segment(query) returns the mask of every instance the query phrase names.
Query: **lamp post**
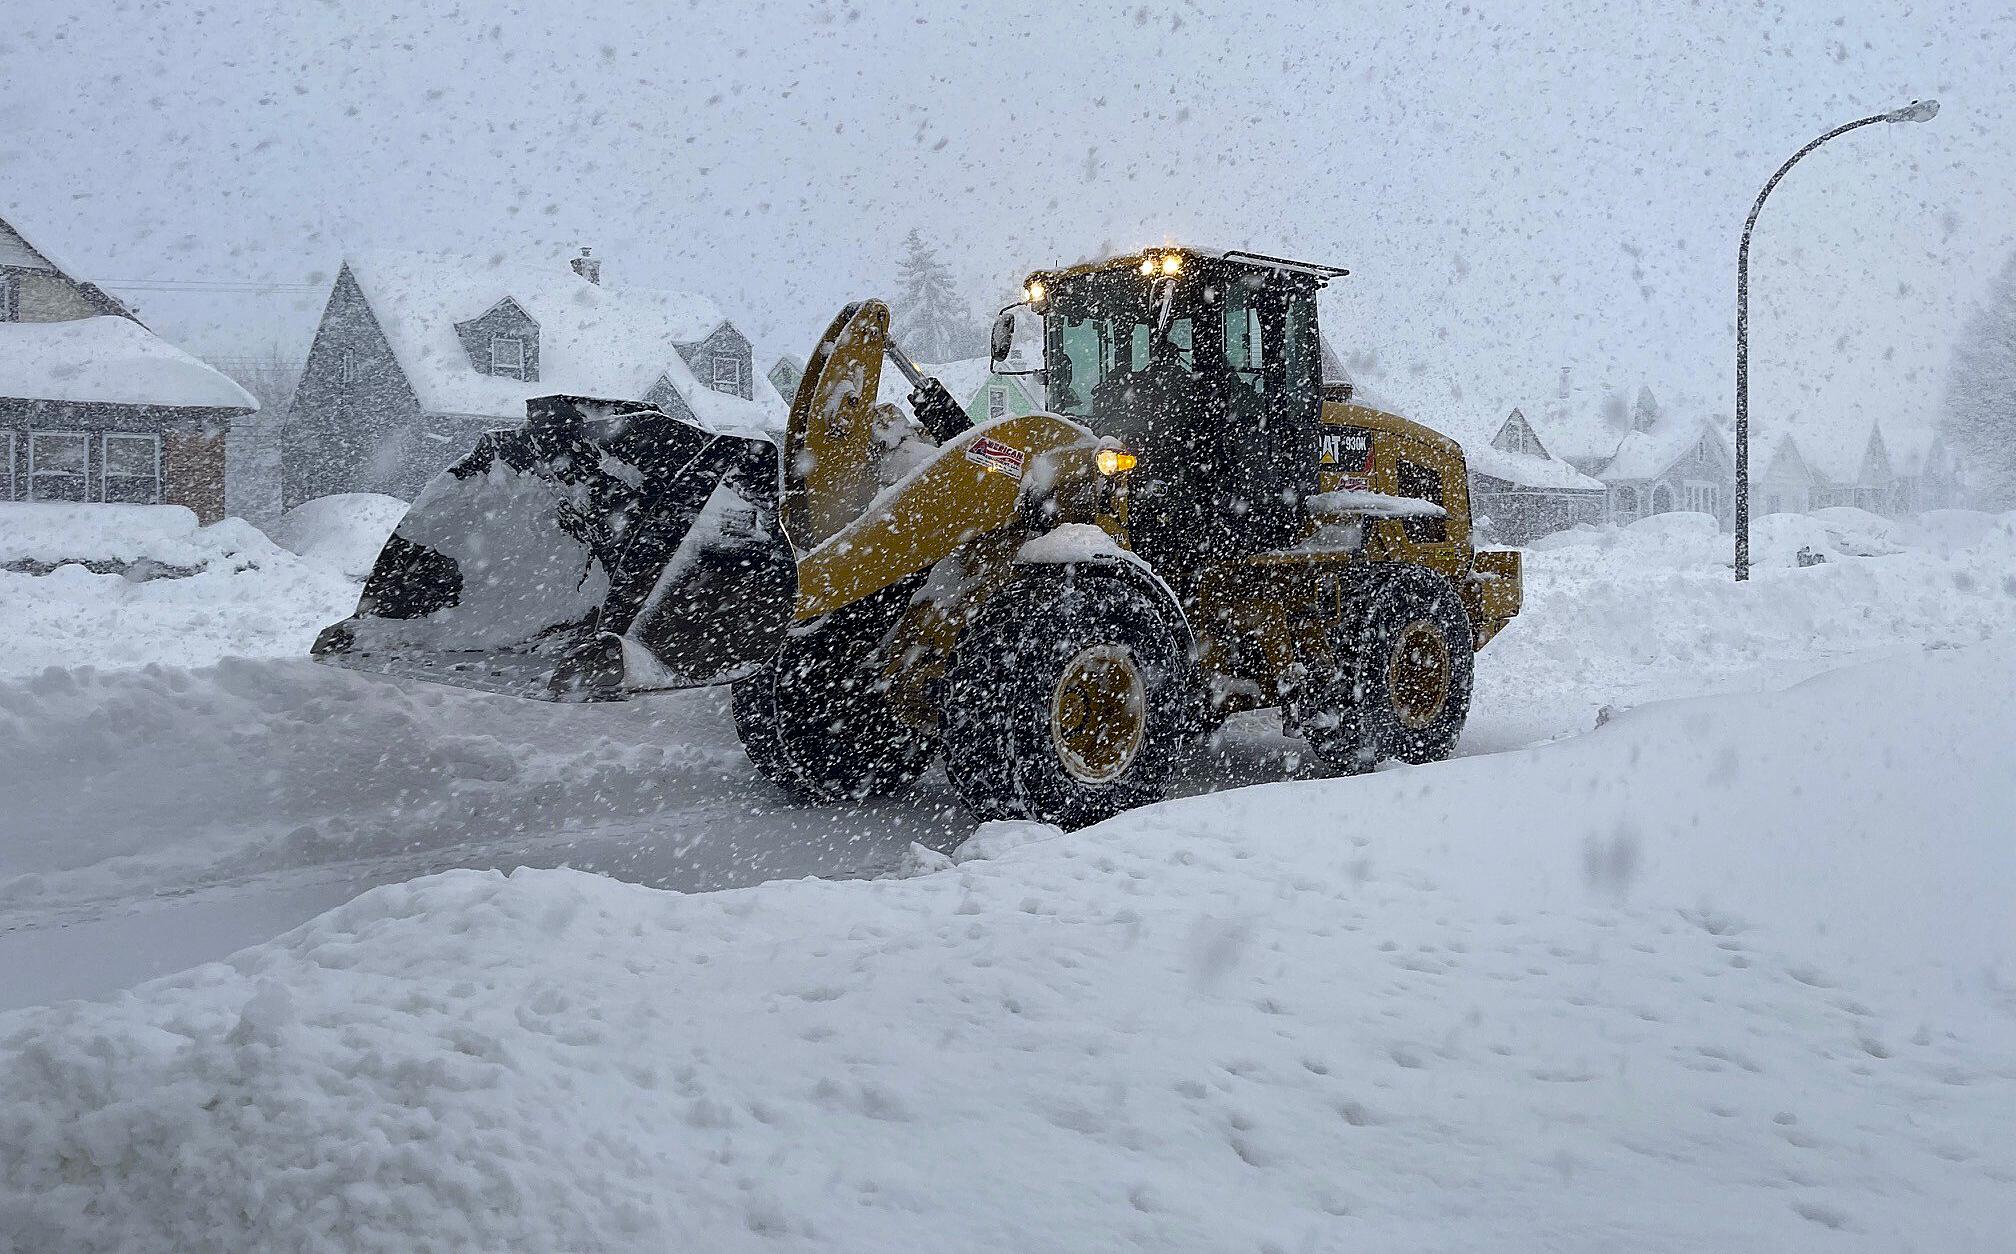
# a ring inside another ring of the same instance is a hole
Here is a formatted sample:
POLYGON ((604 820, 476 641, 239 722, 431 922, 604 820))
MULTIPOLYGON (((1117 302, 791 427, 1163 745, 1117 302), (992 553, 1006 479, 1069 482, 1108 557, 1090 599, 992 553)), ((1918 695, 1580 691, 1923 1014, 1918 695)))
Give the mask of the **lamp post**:
POLYGON ((1907 106, 1856 120, 1832 129, 1808 143, 1785 161, 1763 186, 1746 219, 1739 248, 1737 283, 1736 410, 1735 580, 1747 581, 1749 570, 1748 348, 1747 344, 1749 251, 1752 233, 1759 213, 1772 190, 1795 164, 1822 144, 1850 131, 1879 122, 1896 123, 1929 121, 1940 110, 1936 100, 1914 100, 1907 106))

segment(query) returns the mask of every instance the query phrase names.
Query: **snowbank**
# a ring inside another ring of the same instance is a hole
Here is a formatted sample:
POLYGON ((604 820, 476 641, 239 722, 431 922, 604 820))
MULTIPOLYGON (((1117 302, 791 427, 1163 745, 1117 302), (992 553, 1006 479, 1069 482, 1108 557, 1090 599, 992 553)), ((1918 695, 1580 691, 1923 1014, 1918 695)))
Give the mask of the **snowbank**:
POLYGON ((339 571, 281 549, 249 523, 233 518, 199 528, 192 512, 180 506, 18 504, 0 507, 0 566, 18 564, 27 570, 0 570, 0 677, 31 674, 51 666, 131 667, 159 663, 197 667, 230 655, 252 656, 303 653, 317 630, 354 609, 359 586, 339 571), (149 578, 159 572, 186 577, 149 578))
POLYGON ((145 560, 167 567, 187 568, 206 567, 218 561, 255 561, 277 552, 268 537, 236 518, 201 527, 194 512, 180 505, 146 505, 20 502, 0 508, 0 565, 27 562, 49 567, 66 562, 129 564, 145 560))
POLYGON ((384 543, 407 511, 408 503, 396 497, 371 493, 346 493, 308 500, 288 511, 269 528, 272 540, 297 554, 316 559, 360 582, 367 578, 384 543))
POLYGON ((231 517, 204 527, 182 506, 16 503, 0 507, 0 565, 24 568, 0 571, 0 677, 31 674, 51 666, 131 667, 159 663, 188 666, 208 665, 221 657, 303 653, 317 630, 354 610, 359 586, 340 571, 282 549, 245 521, 231 517))
POLYGON ((1733 581, 1729 535, 1684 528, 1678 535, 1641 527, 1565 532, 1536 544, 1525 554, 1523 611, 1478 657, 1475 698, 1462 752, 1494 751, 1590 728, 1601 711, 1682 695, 1785 686, 1850 658, 2004 638, 2016 616, 2016 516, 1973 515, 1972 545, 1955 546, 1913 524, 1894 529, 1895 554, 1864 558, 1852 551, 1872 542, 1874 528, 1796 515, 1773 515, 1757 520, 1751 581, 1733 581), (1806 545, 1830 559, 1825 565, 1798 567, 1795 554, 1806 545))
POLYGON ((2011 743, 2016 646, 2003 643, 1843 671, 1785 692, 1648 707, 1558 746, 1355 779, 1278 785, 1154 807, 1065 838, 1032 839, 912 880, 786 883, 691 897, 566 872, 456 873, 374 891, 276 941, 117 998, 0 1016, 0 1229, 32 1248, 963 1250, 967 1249, 1991 1249, 2016 1221, 2016 1055, 2009 1038, 2011 743))
POLYGON ((113 315, 54 322, 0 322, 0 396, 57 401, 257 410, 257 400, 223 374, 158 337, 133 320, 113 315))

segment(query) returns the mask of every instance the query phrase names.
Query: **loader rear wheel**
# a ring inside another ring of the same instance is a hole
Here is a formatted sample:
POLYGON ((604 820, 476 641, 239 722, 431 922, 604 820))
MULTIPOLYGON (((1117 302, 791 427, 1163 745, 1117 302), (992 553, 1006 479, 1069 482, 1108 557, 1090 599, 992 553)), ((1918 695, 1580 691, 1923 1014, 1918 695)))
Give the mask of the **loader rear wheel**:
POLYGON ((769 664, 732 685, 732 713, 744 749, 763 776, 798 799, 815 802, 854 800, 890 793, 918 779, 936 751, 933 739, 898 718, 889 706, 877 673, 865 665, 866 649, 841 633, 789 636, 769 664))
POLYGON ((1361 617, 1338 632, 1332 646, 1344 665, 1323 691, 1306 731, 1313 749, 1330 769, 1351 775, 1369 771, 1377 761, 1393 757, 1413 764, 1440 761, 1450 756, 1464 725, 1470 704, 1474 656, 1473 628, 1457 593, 1447 580, 1421 567, 1396 567, 1374 590, 1361 617))
POLYGON ((1160 798, 1170 768, 1179 751, 1190 705, 1187 660, 1180 635, 1150 596, 1116 577, 1060 575, 1021 582, 1001 592, 961 638, 947 675, 940 715, 948 776, 967 806, 983 818, 1027 818, 1076 828, 1160 798))

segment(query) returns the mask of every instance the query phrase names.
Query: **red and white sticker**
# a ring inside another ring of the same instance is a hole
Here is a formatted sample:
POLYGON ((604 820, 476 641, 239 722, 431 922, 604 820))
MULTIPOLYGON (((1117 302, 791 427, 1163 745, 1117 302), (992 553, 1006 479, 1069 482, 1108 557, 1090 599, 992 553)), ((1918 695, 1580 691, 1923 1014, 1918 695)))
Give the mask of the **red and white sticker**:
POLYGON ((1024 452, 990 437, 983 436, 974 440, 965 451, 966 458, 988 470, 1004 474, 1017 481, 1023 477, 1026 457, 1024 452))

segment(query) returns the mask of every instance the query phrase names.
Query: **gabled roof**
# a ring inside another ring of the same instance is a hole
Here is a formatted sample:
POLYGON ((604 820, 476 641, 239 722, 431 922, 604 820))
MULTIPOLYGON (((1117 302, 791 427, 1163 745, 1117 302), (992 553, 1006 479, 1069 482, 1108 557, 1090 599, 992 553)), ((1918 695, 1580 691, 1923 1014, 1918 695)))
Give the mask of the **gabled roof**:
POLYGON ((588 281, 560 260, 542 264, 411 253, 366 252, 350 255, 344 263, 363 293, 424 411, 521 419, 527 398, 566 392, 620 399, 640 399, 664 375, 699 420, 723 431, 782 431, 786 404, 760 370, 752 381, 753 401, 716 391, 697 380, 675 346, 704 339, 728 320, 710 299, 689 293, 603 286, 588 281), (508 297, 539 326, 539 380, 525 381, 481 373, 472 365, 455 325, 479 317, 508 297))
POLYGON ((1796 439, 1791 433, 1780 436, 1763 463, 1760 478, 1774 476, 1782 470, 1809 484, 1817 481, 1819 477, 1809 464, 1800 449, 1796 439))
POLYGON ((173 346, 130 318, 103 315, 65 321, 0 323, 0 396, 37 400, 167 407, 216 408, 257 411, 257 400, 222 373, 173 346))
POLYGON ((1933 428, 1911 424, 1898 423, 1886 426, 1885 435, 1893 467, 1899 475, 1913 475, 1922 473, 1928 459, 1937 457, 1950 461, 1942 434, 1933 428))
POLYGON ((1604 415, 1601 397, 1578 394, 1566 397, 1557 396, 1544 404, 1522 407, 1527 421, 1553 456, 1566 460, 1599 460, 1615 454, 1629 429, 1628 424, 1616 422, 1604 415))
POLYGON ((102 314, 140 321, 130 307, 95 284, 81 278, 78 270, 58 258, 45 247, 29 240, 16 222, 0 217, 0 264, 32 269, 52 271, 67 279, 79 289, 87 301, 102 314))
POLYGON ((1495 421, 1448 411, 1424 420, 1433 428, 1462 445, 1468 471, 1513 483, 1522 487, 1547 490, 1602 491, 1604 485, 1554 457, 1536 455, 1498 448, 1493 441, 1519 411, 1515 409, 1511 416, 1495 421))
POLYGON ((1752 433, 1753 449, 1760 438, 1760 428, 1794 438, 1802 455, 1819 480, 1834 486, 1888 486, 1894 476, 1914 474, 1938 436, 1930 427, 1906 420, 1888 417, 1874 423, 1847 422, 1836 416, 1796 416, 1770 419, 1761 424, 1753 415, 1752 433))
POLYGON ((1670 416, 1661 420, 1649 431, 1630 431, 1619 445, 1615 454, 1599 473, 1605 483, 1659 478, 1705 439, 1721 447, 1727 456, 1727 441, 1721 430, 1706 418, 1684 419, 1670 416))

